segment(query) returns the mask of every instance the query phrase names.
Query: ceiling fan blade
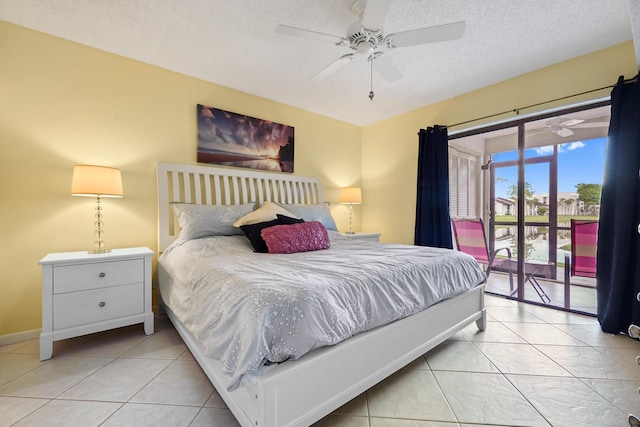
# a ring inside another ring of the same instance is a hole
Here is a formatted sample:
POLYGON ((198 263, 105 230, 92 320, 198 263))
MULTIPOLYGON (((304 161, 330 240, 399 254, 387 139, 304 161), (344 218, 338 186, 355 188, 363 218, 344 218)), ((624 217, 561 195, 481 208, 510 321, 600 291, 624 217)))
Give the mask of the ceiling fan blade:
POLYGON ((403 76, 401 72, 389 58, 383 55, 380 55, 373 59, 373 67, 378 74, 387 82, 393 82, 399 80, 403 76))
POLYGON ((597 117, 587 119, 580 123, 571 127, 578 128, 585 128, 604 127, 608 127, 610 124, 610 116, 603 116, 597 117))
POLYGON ((365 29, 376 31, 377 30, 382 30, 387 15, 393 0, 367 0, 361 24, 365 29))
POLYGON ((550 130, 547 128, 544 128, 540 129, 533 129, 526 132, 526 137, 530 137, 548 132, 550 130))
POLYGON ((576 125, 572 126, 572 128, 592 128, 603 127, 607 127, 611 124, 608 122, 586 122, 576 125))
POLYGON ((318 81, 323 79, 334 73, 339 69, 345 65, 353 60, 354 54, 348 54, 339 58, 327 66, 311 77, 311 80, 318 81))
POLYGON ((286 25, 277 25, 275 29, 276 33, 323 42, 340 43, 343 39, 342 37, 309 30, 299 28, 286 25))
POLYGON ((466 25, 464 21, 406 31, 388 35, 386 38, 389 46, 393 48, 404 47, 437 42, 453 40, 461 38, 464 34, 466 25))

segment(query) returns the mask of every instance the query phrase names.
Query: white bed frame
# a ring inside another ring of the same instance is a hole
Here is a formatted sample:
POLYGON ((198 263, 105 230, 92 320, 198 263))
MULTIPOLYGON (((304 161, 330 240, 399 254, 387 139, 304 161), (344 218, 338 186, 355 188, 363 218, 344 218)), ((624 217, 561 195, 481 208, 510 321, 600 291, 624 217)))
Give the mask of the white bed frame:
MULTIPOLYGON (((475 321, 480 331, 486 328, 486 315, 484 305, 484 284, 465 293, 438 303, 419 313, 384 326, 358 335, 336 345, 315 350, 296 361, 288 361, 275 366, 253 384, 247 382, 234 391, 225 389, 230 377, 223 374, 220 362, 207 357, 202 346, 167 307, 163 307, 203 370, 242 426, 273 427, 307 426, 327 415, 447 339, 460 330, 475 321)), ((171 201, 204 204, 234 204, 270 201, 285 203, 318 203, 322 201, 322 191, 319 180, 313 178, 241 169, 166 163, 158 163, 159 237, 159 248, 162 252, 179 232, 170 205, 171 201)))

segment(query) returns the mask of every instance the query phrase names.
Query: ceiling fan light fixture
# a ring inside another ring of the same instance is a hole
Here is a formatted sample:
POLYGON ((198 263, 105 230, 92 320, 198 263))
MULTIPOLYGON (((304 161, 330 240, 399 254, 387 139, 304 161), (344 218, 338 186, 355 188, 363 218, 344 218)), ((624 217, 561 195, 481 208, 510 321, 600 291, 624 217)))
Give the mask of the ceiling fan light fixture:
POLYGON ((565 121, 560 124, 564 127, 569 127, 574 126, 578 124, 582 123, 586 120, 580 119, 569 119, 565 121))
POLYGON ((366 41, 359 44, 358 45, 356 51, 359 54, 365 55, 369 55, 374 51, 375 47, 371 42, 366 41))
POLYGON ((565 138, 573 135, 575 133, 569 129, 565 127, 564 127, 557 130, 552 130, 559 136, 565 138))

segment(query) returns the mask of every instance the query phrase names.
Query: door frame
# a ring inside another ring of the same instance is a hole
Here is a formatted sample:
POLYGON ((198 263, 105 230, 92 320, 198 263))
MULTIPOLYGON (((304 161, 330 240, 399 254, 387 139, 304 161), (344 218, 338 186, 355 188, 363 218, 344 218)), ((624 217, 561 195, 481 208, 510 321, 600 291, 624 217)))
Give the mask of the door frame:
MULTIPOLYGON (((565 108, 560 108, 537 114, 532 114, 525 117, 519 118, 455 133, 449 137, 450 141, 499 130, 516 127, 518 128, 518 158, 517 162, 518 168, 518 218, 524 218, 525 208, 524 200, 525 166, 524 152, 525 148, 525 125, 530 122, 556 117, 565 114, 573 113, 611 105, 610 99, 606 99, 565 108)), ((550 170, 550 183, 549 202, 550 215, 553 208, 556 221, 555 225, 556 233, 550 233, 550 246, 552 238, 554 242, 553 247, 557 251, 557 179, 558 175, 557 162, 551 163, 554 170, 550 170)), ((516 278, 518 290, 517 299, 524 302, 524 258, 518 257, 516 278)), ((518 253, 523 254, 525 250, 525 221, 518 221, 517 233, 518 253)), ((488 216, 489 212, 493 212, 494 207, 482 208, 482 216, 488 226, 490 220, 488 216)), ((557 145, 554 145, 554 154, 557 159, 557 145)), ((493 235, 490 235, 490 245, 493 245, 493 235)), ((481 207, 486 203, 486 197, 482 202, 481 207)), ((489 234, 494 229, 490 226, 489 234)), ((479 182, 486 182, 480 178, 479 182)), ((544 224, 544 226, 551 226, 551 224, 544 224)), ((562 309, 562 307, 553 307, 557 309, 562 309)), ((535 304, 535 301, 527 301, 535 304)), ((530 223, 531 226, 537 223, 530 223)))

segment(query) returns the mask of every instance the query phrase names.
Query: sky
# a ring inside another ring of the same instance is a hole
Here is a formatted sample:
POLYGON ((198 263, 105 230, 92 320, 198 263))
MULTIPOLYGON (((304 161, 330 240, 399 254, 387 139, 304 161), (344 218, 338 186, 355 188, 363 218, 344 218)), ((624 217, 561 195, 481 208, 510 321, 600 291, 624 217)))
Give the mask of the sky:
MULTIPOLYGON (((560 145, 558 156, 558 192, 576 192, 576 184, 583 183, 593 183, 602 184, 606 143, 607 138, 599 138, 590 140, 574 142, 560 145)), ((534 194, 549 193, 549 163, 542 164, 527 165, 525 169, 525 181, 531 184, 534 194)), ((496 177, 503 178, 506 182, 496 182, 496 197, 507 197, 508 188, 512 185, 517 183, 517 167, 496 168, 496 177)), ((553 146, 530 149, 526 149, 524 158, 530 158, 553 154, 553 146)), ((493 154, 494 163, 517 159, 517 151, 505 153, 493 154)))

